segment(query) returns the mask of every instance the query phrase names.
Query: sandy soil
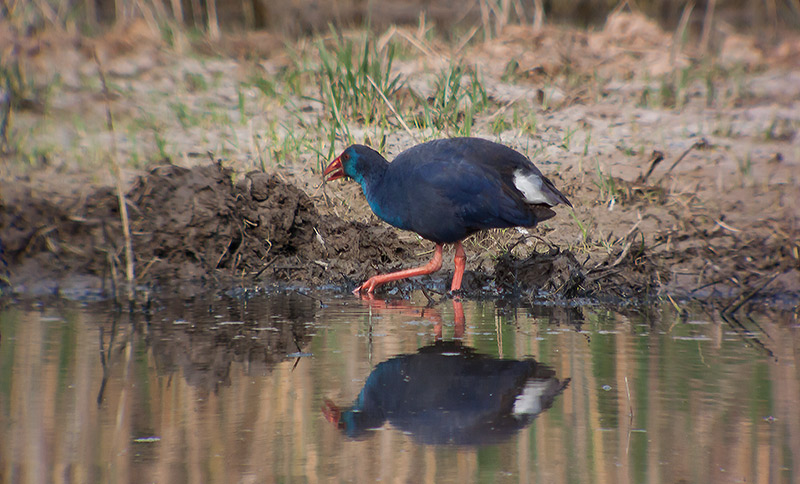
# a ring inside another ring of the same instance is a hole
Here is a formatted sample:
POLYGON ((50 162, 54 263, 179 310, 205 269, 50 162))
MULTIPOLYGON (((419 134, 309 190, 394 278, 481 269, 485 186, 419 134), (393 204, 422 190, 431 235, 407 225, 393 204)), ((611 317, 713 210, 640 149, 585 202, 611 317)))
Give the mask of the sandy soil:
MULTIPOLYGON (((610 18, 604 29, 590 32, 553 28, 508 27, 499 39, 446 47, 411 29, 390 28, 378 41, 402 40, 417 54, 395 62, 408 90, 424 100, 431 95, 437 71, 459 58, 479 68, 488 97, 495 106, 476 120, 473 134, 501 141, 525 152, 574 203, 574 216, 567 210, 526 235, 515 230, 488 232, 468 240, 467 294, 514 294, 536 297, 644 298, 662 296, 725 300, 727 305, 778 298, 796 302, 800 291, 800 135, 800 39, 791 36, 771 46, 734 33, 720 37, 713 61, 701 60, 689 45, 672 48, 672 36, 641 16, 622 14, 610 18)), ((110 107, 117 118, 118 154, 123 163, 138 284, 143 287, 174 287, 187 295, 205 288, 275 284, 350 288, 372 274, 427 261, 433 245, 385 225, 372 215, 354 183, 320 184, 321 153, 330 142, 316 139, 317 151, 272 146, 265 166, 255 133, 280 119, 302 118, 299 125, 325 115, 320 102, 299 93, 292 108, 269 101, 249 103, 255 89, 236 92, 236 83, 258 71, 276 72, 290 64, 290 51, 268 34, 193 45, 191 54, 167 48, 140 25, 93 40, 55 37, 13 38, 32 78, 43 84, 58 78, 59 92, 44 111, 36 109, 36 99, 16 116, 15 129, 30 132, 17 149, 5 149, 6 166, 0 172, 0 231, 5 283, 19 293, 37 294, 77 287, 81 290, 109 289, 123 280, 124 253, 118 201, 107 165, 111 137, 104 127, 105 107, 96 76, 89 52, 96 49, 115 93, 110 107), (217 101, 231 125, 219 126, 214 119, 189 127, 164 106, 176 98, 190 111, 217 101), (138 132, 118 127, 141 121, 144 113, 153 125, 138 132), (169 142, 170 159, 161 159, 158 138, 169 142), (202 79, 209 87, 190 89, 202 79)), ((400 129, 381 131, 350 127, 357 141, 374 140, 382 133, 388 159, 419 140, 453 134, 400 129)), ((449 263, 426 287, 442 291, 453 265, 449 263)), ((302 40, 293 49, 314 49, 302 40)), ((420 285, 400 283, 400 292, 420 285)))

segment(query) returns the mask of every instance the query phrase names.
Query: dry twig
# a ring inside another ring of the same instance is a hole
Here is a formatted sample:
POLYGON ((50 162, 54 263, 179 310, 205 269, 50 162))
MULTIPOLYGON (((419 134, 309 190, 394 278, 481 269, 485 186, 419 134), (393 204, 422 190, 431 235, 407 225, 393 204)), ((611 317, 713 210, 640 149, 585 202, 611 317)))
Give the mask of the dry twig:
POLYGON ((692 150, 697 149, 703 149, 709 146, 708 142, 703 138, 696 142, 684 151, 661 177, 659 180, 659 182, 677 166, 692 150))

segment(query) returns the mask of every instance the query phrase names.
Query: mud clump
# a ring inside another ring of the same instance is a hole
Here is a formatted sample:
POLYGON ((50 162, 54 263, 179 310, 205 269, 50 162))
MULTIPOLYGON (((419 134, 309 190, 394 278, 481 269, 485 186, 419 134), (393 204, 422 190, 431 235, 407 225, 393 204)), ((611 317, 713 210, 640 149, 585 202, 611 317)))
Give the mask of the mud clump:
MULTIPOLYGON (((334 216, 321 216, 310 199, 303 191, 273 175, 257 172, 248 173, 234 184, 234 171, 217 164, 189 169, 171 165, 158 166, 136 180, 127 196, 138 285, 177 287, 188 294, 201 288, 228 286, 233 283, 281 282, 309 286, 363 279, 374 270, 364 261, 371 260, 383 265, 400 264, 409 251, 388 228, 344 221, 334 216)), ((11 283, 24 291, 42 292, 57 291, 61 283, 79 274, 94 275, 93 289, 107 290, 124 275, 124 244, 117 197, 109 188, 98 189, 85 198, 49 198, 31 188, 8 185, 3 187, 4 198, 0 201, 0 236, 11 283)))
POLYGON ((495 267, 495 278, 497 286, 505 292, 547 293, 567 297, 576 295, 585 276, 581 266, 571 251, 563 251, 557 248, 552 248, 546 253, 534 252, 526 258, 517 258, 506 252, 499 258, 495 267))
MULTIPOLYGON (((137 213, 132 218, 137 265, 151 272, 158 281, 191 280, 206 283, 212 280, 222 281, 231 277, 253 277, 269 265, 298 253, 314 255, 314 230, 325 230, 311 200, 304 193, 292 185, 282 182, 274 175, 251 173, 235 184, 231 181, 235 173, 219 165, 211 165, 190 169, 167 165, 154 168, 149 174, 138 179, 128 196, 137 213)), ((298 278, 305 281, 309 274, 297 273, 298 278)))

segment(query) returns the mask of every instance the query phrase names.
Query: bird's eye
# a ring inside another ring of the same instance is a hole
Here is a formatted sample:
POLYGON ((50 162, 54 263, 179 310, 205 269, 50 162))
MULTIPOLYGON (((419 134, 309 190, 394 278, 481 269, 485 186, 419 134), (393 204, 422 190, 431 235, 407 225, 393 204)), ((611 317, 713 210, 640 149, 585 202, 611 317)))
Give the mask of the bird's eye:
POLYGON ((343 161, 347 161, 350 157, 351 156, 347 153, 343 153, 341 156, 341 160, 343 161))

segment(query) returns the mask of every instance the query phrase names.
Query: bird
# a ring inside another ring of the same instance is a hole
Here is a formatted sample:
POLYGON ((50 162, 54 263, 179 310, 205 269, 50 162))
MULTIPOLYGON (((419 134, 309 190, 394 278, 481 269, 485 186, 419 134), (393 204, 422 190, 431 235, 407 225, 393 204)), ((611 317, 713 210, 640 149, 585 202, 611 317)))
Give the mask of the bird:
POLYGON ((365 145, 355 144, 348 147, 325 168, 322 179, 328 182, 341 178, 350 178, 359 183, 371 209, 382 220, 397 228, 412 231, 436 244, 433 258, 425 265, 371 277, 353 291, 356 295, 365 291, 371 296, 378 286, 393 281, 436 272, 442 267, 443 244, 453 244, 455 249, 454 261, 455 269, 450 292, 460 291, 467 258, 461 242, 467 237, 481 230, 494 228, 531 227, 556 215, 551 208, 561 204, 572 207, 571 203, 526 156, 509 147, 492 141, 474 137, 435 139, 402 151, 390 164, 380 153, 365 145))
POLYGON ((533 359, 501 359, 483 354, 457 340, 441 341, 421 348, 415 353, 397 355, 380 363, 373 369, 353 404, 343 408, 326 398, 321 411, 326 419, 353 439, 364 438, 388 421, 394 428, 410 435, 420 443, 429 444, 482 445, 499 443, 508 439, 531 423, 538 415, 549 409, 570 384, 570 378, 559 379, 552 368, 533 359))

